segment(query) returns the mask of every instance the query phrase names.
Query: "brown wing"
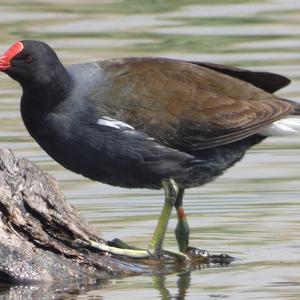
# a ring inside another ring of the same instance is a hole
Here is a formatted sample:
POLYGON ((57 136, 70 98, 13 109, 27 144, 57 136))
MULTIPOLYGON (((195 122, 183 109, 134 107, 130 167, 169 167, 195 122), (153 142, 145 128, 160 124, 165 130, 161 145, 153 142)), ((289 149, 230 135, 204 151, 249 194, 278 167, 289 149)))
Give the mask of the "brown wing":
POLYGON ((119 60, 111 60, 98 63, 105 71, 106 78, 103 84, 90 95, 96 102, 109 116, 126 122, 137 129, 145 132, 163 144, 181 149, 192 150, 217 146, 235 141, 257 133, 268 125, 293 111, 292 105, 280 100, 274 96, 248 83, 201 66, 196 66, 189 63, 174 60, 153 58, 130 58, 119 60))

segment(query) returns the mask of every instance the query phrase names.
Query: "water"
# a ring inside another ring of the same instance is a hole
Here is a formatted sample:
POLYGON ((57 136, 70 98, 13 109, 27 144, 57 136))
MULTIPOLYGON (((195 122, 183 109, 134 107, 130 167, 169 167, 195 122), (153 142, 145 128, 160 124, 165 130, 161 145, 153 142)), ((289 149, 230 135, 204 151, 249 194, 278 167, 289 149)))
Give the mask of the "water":
MULTIPOLYGON (((0 48, 2 53, 15 41, 21 39, 41 39, 51 44, 65 63, 73 63, 96 60, 97 58, 152 55, 224 63, 259 70, 270 70, 290 77, 294 82, 277 94, 295 100, 300 96, 299 40, 300 24, 300 2, 296 0, 247 1, 203 0, 170 1, 106 0, 18 1, 0 1, 0 48)), ((184 270, 175 274, 137 277, 118 279, 83 288, 66 298, 73 299, 189 299, 300 299, 300 241, 299 237, 300 211, 300 138, 272 138, 250 150, 244 160, 214 182, 203 187, 189 190, 185 197, 185 207, 188 214, 191 230, 191 244, 216 253, 225 252, 240 259, 227 267, 216 267, 190 271, 184 270)), ((161 208, 163 196, 160 191, 121 189, 93 182, 65 170, 48 157, 32 140, 24 128, 19 113, 20 87, 1 73, 0 78, 0 145, 11 148, 18 156, 26 157, 57 178, 70 203, 76 206, 89 222, 100 229, 106 239, 118 237, 141 247, 147 246, 161 208)), ((14 287, 2 293, 1 299, 42 299, 42 295, 60 295, 54 287, 35 287, 14 287)), ((176 249, 173 233, 175 225, 175 216, 173 216, 165 243, 166 248, 176 249)))

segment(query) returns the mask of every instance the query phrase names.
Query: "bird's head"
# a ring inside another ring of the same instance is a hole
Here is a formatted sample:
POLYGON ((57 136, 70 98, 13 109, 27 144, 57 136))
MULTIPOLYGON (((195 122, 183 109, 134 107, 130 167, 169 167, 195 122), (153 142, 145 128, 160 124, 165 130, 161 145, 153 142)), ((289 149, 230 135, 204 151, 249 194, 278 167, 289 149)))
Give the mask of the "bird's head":
POLYGON ((0 71, 4 72, 24 86, 28 83, 32 85, 36 83, 41 84, 48 84, 56 72, 57 66, 62 66, 56 54, 52 48, 44 42, 28 40, 18 41, 9 48, 6 53, 0 56, 0 71))

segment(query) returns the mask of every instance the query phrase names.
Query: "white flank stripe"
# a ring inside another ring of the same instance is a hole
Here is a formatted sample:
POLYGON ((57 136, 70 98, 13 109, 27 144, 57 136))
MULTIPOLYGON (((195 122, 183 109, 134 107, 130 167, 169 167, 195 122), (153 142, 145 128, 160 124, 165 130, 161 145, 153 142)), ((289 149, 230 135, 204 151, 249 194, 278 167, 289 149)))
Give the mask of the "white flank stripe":
POLYGON ((99 125, 111 127, 119 129, 123 128, 134 129, 133 127, 126 123, 118 120, 112 119, 114 118, 106 117, 105 116, 99 119, 98 118, 97 124, 99 125))
POLYGON ((287 118, 279 120, 275 122, 268 127, 261 131, 260 134, 266 136, 281 136, 296 135, 300 135, 300 119, 293 117, 287 117, 287 118))
POLYGON ((97 122, 98 125, 106 126, 115 128, 120 129, 120 127, 112 122, 107 120, 101 119, 100 118, 97 122))

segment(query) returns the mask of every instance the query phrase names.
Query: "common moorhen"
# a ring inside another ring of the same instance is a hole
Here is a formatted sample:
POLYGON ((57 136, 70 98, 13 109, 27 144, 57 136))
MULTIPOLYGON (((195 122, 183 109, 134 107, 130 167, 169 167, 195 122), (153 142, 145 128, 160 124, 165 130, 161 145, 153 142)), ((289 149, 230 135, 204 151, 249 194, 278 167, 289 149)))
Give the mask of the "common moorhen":
POLYGON ((165 189, 165 201, 160 218, 148 250, 137 250, 119 249, 105 245, 97 245, 92 241, 87 241, 91 245, 114 253, 140 257, 161 254, 163 241, 173 205, 177 209, 178 223, 175 232, 181 254, 188 248, 189 230, 182 205, 184 190, 210 182, 243 157, 246 150, 253 145, 262 141, 266 136, 294 134, 300 127, 300 122, 290 115, 299 113, 299 106, 294 102, 276 97, 272 93, 288 84, 290 80, 280 75, 263 72, 256 72, 214 64, 163 58, 142 57, 102 60, 94 62, 64 66, 51 47, 40 41, 25 40, 15 43, 0 59, 0 69, 22 85, 23 92, 21 103, 21 112, 24 123, 30 134, 51 157, 68 169, 94 180, 121 187, 136 188, 165 189))

